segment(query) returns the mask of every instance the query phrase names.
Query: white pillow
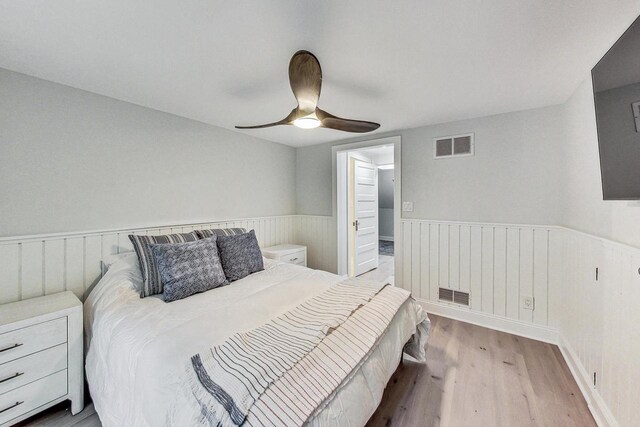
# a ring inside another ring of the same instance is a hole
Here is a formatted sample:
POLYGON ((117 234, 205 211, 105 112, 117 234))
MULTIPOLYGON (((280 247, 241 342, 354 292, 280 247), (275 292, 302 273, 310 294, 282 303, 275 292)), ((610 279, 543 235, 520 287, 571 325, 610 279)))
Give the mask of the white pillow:
POLYGON ((102 260, 103 265, 105 266, 107 270, 114 264, 119 261, 122 260, 128 260, 128 258, 133 257, 137 257, 136 253, 133 251, 129 252, 127 252, 118 254, 114 254, 105 256, 102 260))

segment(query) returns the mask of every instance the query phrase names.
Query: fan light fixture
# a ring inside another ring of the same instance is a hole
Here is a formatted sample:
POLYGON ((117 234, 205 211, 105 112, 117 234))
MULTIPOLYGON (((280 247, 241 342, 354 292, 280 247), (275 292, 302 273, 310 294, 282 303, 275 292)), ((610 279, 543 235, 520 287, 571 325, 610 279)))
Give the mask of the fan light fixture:
POLYGON ((363 133, 374 131, 380 127, 379 123, 337 117, 321 109, 317 106, 321 90, 322 78, 322 71, 317 58, 310 52, 302 50, 295 53, 289 62, 289 79, 290 85, 298 105, 283 119, 279 121, 265 124, 250 126, 234 126, 238 129, 257 129, 283 125, 292 125, 304 129, 311 129, 322 127, 346 132, 363 133))
POLYGON ((319 127, 322 123, 317 119, 313 117, 303 117, 294 120, 293 125, 299 128, 304 129, 311 129, 319 127))

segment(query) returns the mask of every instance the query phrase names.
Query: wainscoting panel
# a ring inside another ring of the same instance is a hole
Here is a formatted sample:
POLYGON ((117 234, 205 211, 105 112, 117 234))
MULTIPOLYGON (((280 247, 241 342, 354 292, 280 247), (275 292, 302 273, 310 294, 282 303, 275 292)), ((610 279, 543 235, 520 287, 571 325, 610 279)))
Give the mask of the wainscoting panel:
POLYGON ((310 249, 310 265, 319 268, 327 264, 324 253, 330 251, 331 245, 335 245, 334 231, 329 232, 330 222, 317 217, 302 217, 292 215, 286 216, 256 218, 156 227, 146 227, 122 230, 112 230, 82 233, 54 234, 0 239, 0 270, 3 274, 0 283, 0 303, 12 302, 67 290, 73 291, 82 300, 88 291, 100 280, 105 271, 103 260, 105 256, 133 251, 132 246, 128 238, 129 234, 156 235, 174 233, 189 232, 195 229, 241 227, 255 230, 259 243, 263 247, 284 243, 298 243, 301 239, 310 242, 320 242, 319 246, 315 243, 310 249))
POLYGON ((562 337, 561 348, 600 425, 607 426, 629 426, 638 424, 638 396, 635 388, 640 382, 640 302, 640 249, 623 245, 572 230, 564 230, 564 285, 561 290, 560 328, 562 337))
POLYGON ((328 216, 317 216, 299 215, 295 217, 295 243, 307 246, 308 267, 333 272, 337 272, 337 225, 336 218, 328 216))
POLYGON ((421 220, 402 220, 403 239, 402 252, 402 281, 397 283, 412 292, 419 299, 441 304, 452 304, 439 301, 437 290, 441 287, 470 293, 470 305, 466 309, 522 322, 550 327, 549 292, 550 283, 557 282, 561 272, 549 270, 558 263, 551 263, 550 258, 562 256, 560 245, 550 243, 562 232, 557 227, 441 222, 421 220), (523 307, 523 297, 534 298, 534 310, 523 307))

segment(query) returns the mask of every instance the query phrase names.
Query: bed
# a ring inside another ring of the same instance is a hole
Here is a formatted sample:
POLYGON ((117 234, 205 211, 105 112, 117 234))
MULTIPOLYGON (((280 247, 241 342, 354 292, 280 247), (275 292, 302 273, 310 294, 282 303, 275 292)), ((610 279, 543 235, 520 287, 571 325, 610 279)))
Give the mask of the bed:
MULTIPOLYGON (((124 256, 112 265, 103 278, 90 293, 85 302, 85 330, 87 350, 86 374, 95 408, 104 426, 140 426, 191 425, 203 423, 193 398, 184 385, 184 366, 191 356, 223 342, 235 332, 251 330, 288 311, 342 281, 342 277, 326 272, 264 259, 265 269, 229 285, 167 304, 159 297, 140 298, 139 293, 142 279, 135 256, 124 256)), ((385 386, 399 363, 404 345, 415 336, 419 325, 423 331, 419 345, 423 347, 429 320, 416 302, 409 297, 394 315, 385 332, 362 362, 307 421, 307 425, 328 426, 360 426, 365 424, 380 403, 385 386)))

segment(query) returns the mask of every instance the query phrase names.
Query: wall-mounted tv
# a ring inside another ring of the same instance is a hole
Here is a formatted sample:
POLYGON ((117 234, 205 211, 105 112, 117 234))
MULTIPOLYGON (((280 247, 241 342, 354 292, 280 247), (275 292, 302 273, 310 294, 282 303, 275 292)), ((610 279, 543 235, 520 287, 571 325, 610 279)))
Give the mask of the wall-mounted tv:
POLYGON ((604 200, 640 200, 640 17, 627 30, 592 70, 592 75, 595 103, 603 192, 604 200))

